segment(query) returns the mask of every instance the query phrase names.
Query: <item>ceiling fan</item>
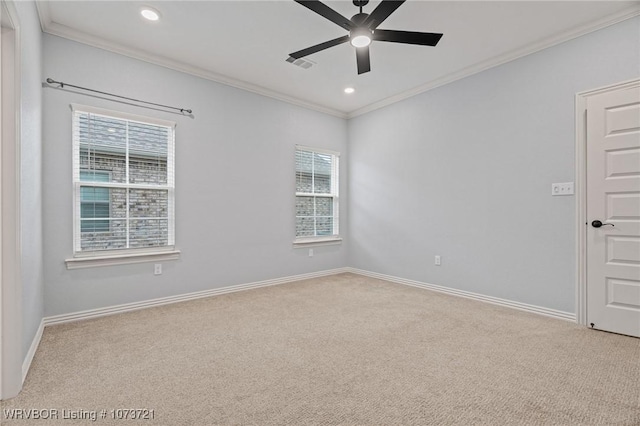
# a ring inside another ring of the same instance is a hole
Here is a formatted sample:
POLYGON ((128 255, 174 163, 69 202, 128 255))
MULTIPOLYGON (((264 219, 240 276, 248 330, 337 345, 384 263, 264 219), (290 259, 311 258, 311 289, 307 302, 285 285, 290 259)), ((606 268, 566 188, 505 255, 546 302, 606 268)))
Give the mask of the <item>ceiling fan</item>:
POLYGON ((357 69, 359 75, 370 71, 370 63, 369 46, 372 41, 381 41, 410 44, 436 46, 443 34, 439 33, 427 33, 407 31, 385 30, 377 29, 379 25, 393 13, 406 0, 382 0, 371 14, 363 13, 362 9, 370 0, 353 0, 353 4, 361 10, 349 19, 317 0, 294 0, 298 3, 349 31, 349 34, 290 54, 289 56, 294 59, 299 59, 306 56, 349 41, 356 49, 357 69))

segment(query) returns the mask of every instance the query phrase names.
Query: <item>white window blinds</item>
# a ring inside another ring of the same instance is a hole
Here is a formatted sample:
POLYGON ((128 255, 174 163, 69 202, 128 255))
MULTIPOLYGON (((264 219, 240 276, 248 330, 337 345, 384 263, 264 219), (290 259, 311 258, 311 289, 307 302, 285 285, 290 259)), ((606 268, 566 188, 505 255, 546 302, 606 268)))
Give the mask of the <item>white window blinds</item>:
POLYGON ((174 246, 174 123, 74 105, 73 110, 73 171, 74 193, 74 251, 81 254, 115 250, 128 250, 149 249, 174 246))
POLYGON ((338 205, 338 171, 339 153, 298 146, 296 150, 295 164, 296 186, 296 241, 339 237, 338 205))

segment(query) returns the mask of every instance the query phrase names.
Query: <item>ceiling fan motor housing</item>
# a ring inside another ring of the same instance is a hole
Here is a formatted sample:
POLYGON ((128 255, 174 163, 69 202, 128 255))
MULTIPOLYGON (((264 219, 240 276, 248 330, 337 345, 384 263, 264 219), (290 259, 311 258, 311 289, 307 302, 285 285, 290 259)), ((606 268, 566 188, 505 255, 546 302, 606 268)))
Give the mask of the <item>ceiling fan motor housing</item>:
POLYGON ((358 26, 354 28, 350 31, 350 43, 356 47, 363 47, 368 46, 372 38, 373 31, 368 28, 364 23, 369 15, 365 13, 359 13, 351 17, 351 21, 358 26), (356 40, 358 37, 362 37, 360 40, 356 40), (367 39, 369 41, 361 41, 367 39))
POLYGON ((351 21, 357 25, 360 26, 365 22, 369 15, 370 14, 364 13, 359 13, 357 14, 352 16, 351 21))

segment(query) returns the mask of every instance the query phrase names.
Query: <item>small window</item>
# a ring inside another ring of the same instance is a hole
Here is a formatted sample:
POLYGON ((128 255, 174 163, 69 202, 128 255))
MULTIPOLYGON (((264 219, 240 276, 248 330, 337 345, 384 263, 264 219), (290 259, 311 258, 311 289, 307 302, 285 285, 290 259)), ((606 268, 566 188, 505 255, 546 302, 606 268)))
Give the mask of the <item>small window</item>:
POLYGON ((338 171, 339 153, 329 151, 303 147, 297 147, 295 160, 296 190, 296 242, 312 242, 326 240, 334 240, 339 238, 338 201, 338 171))
POLYGON ((99 252, 174 248, 174 123, 121 113, 74 105, 73 116, 73 165, 75 218, 74 237, 74 253, 83 255, 99 252))
MULTIPOLYGON (((80 222, 81 232, 109 232, 110 204, 110 188, 86 187, 80 187, 80 222)), ((80 171, 80 181, 110 182, 110 173, 97 171, 92 172, 84 171, 80 171)))

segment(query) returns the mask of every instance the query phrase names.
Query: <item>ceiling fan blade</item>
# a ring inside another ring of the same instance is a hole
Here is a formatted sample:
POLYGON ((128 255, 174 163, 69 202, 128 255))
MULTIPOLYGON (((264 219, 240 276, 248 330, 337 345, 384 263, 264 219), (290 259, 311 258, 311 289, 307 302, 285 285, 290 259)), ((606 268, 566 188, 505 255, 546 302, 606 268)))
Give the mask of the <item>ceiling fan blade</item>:
POLYGON ((290 54, 289 56, 295 58, 293 59, 298 59, 309 55, 326 49, 346 42, 349 40, 349 34, 341 37, 301 50, 290 54))
POLYGON ((427 33, 406 31, 386 30, 375 30, 373 34, 373 40, 382 41, 431 46, 436 46, 444 34, 438 33, 427 33))
POLYGON ((337 12, 326 5, 317 0, 294 0, 298 3, 304 6, 327 19, 335 23, 345 29, 350 30, 355 27, 355 24, 349 19, 343 16, 337 12))
POLYGON ((359 75, 370 71, 370 63, 369 46, 364 47, 356 48, 356 53, 358 73, 359 75))
POLYGON ((371 29, 377 28, 383 21, 387 19, 389 15, 393 13, 405 0, 383 0, 369 16, 363 24, 371 29))

